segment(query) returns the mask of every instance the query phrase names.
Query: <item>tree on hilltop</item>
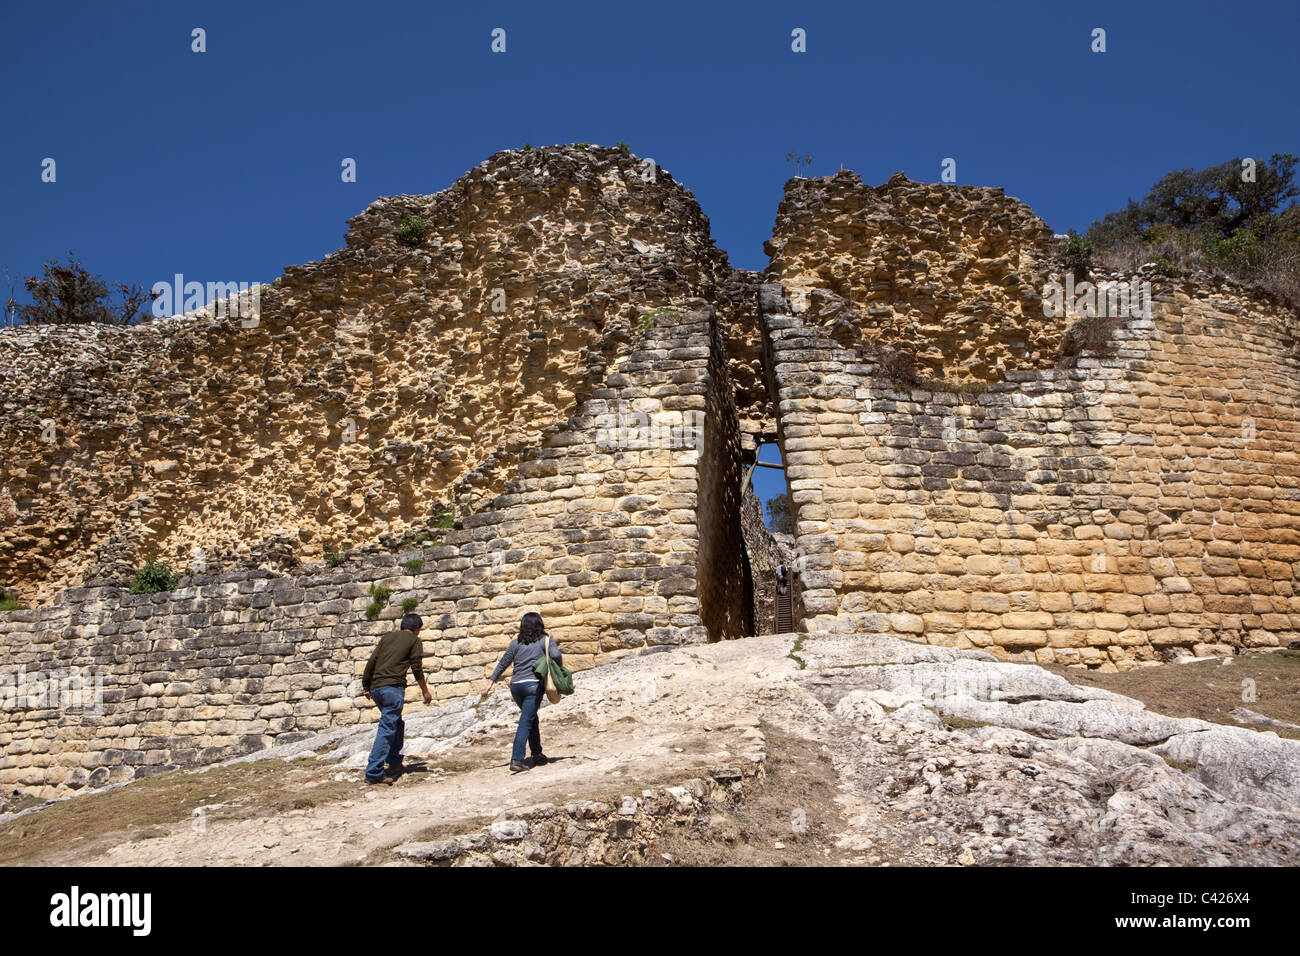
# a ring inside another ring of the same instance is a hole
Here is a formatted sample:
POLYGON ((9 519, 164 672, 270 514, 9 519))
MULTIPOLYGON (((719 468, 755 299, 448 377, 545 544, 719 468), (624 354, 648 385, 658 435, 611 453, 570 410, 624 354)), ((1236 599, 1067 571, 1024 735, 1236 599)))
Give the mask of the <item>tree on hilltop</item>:
POLYGON ((146 318, 141 309, 154 298, 139 285, 133 289, 125 284, 114 285, 112 293, 102 278, 90 274, 70 250, 67 264, 51 259, 42 266, 43 276, 28 276, 22 284, 33 301, 26 304, 18 303, 11 293, 6 306, 6 321, 30 324, 101 324, 125 326, 146 318))

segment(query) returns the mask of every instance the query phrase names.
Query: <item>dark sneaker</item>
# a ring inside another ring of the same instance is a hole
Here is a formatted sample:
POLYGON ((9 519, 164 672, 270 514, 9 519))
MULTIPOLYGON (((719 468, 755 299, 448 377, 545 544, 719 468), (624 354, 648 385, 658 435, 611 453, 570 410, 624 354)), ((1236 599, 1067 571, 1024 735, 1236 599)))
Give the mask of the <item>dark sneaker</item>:
POLYGON ((550 759, 543 754, 538 754, 531 758, 534 766, 541 766, 547 764, 550 759))
POLYGON ((530 768, 523 760, 513 760, 512 758, 509 768, 511 773, 517 773, 525 771, 530 768))
POLYGON ((395 778, 387 775, 381 778, 365 778, 366 785, 387 785, 392 786, 395 782, 395 778))

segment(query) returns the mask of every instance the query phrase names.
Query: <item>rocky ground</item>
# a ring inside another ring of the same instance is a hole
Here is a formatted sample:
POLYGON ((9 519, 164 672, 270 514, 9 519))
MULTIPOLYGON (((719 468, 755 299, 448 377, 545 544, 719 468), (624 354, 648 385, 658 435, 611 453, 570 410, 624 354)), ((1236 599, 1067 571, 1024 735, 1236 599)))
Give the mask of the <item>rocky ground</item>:
POLYGON ((122 818, 100 832, 73 839, 77 821, 142 783, 0 818, 0 838, 38 841, 13 862, 136 865, 645 863, 1028 864, 1295 864, 1300 861, 1300 743, 1269 732, 1151 714, 1138 701, 1028 665, 1000 663, 988 655, 864 635, 774 635, 718 644, 643 652, 578 675, 578 694, 543 709, 543 737, 552 763, 512 777, 506 767, 515 709, 502 689, 477 708, 468 700, 427 712, 408 704, 408 755, 423 760, 392 787, 365 787, 357 781, 373 726, 332 732, 180 779, 212 781, 210 805, 203 785, 191 785, 173 818, 138 831, 122 818), (262 805, 253 787, 232 798, 214 782, 245 767, 280 767, 276 793, 301 796, 262 805), (37 836, 45 814, 59 814, 61 840, 37 836))

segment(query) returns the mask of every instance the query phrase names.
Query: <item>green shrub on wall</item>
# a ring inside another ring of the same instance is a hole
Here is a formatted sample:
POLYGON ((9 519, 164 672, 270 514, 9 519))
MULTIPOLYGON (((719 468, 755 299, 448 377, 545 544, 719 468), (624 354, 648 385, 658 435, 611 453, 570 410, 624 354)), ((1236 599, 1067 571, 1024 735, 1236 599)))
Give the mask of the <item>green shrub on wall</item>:
POLYGON ((426 233, 426 227, 422 220, 414 216, 406 216, 401 220, 398 231, 398 240, 404 244, 411 246, 419 245, 424 240, 426 233))
POLYGON ((159 561, 150 561, 142 568, 137 571, 135 579, 130 587, 130 593, 136 594, 165 592, 174 590, 178 584, 179 578, 166 563, 159 561))
POLYGON ((366 608, 365 615, 368 620, 375 620, 387 604, 391 596, 391 588, 371 583, 369 593, 372 599, 371 603, 366 608))
POLYGON ((1093 267, 1094 247, 1090 240, 1071 229, 1060 242, 1058 248, 1058 253, 1067 269, 1078 279, 1086 279, 1093 267))

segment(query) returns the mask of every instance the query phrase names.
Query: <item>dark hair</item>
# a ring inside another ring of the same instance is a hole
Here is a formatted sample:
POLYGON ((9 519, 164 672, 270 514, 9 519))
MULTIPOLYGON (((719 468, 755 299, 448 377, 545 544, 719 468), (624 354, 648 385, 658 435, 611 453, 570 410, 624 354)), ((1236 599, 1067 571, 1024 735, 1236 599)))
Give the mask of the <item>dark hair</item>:
POLYGON ((544 635, 545 630, 542 618, 537 612, 528 612, 523 616, 520 626, 518 641, 523 644, 530 644, 536 641, 544 635))
POLYGON ((414 632, 420 630, 423 622, 420 616, 410 612, 402 617, 400 626, 401 630, 414 632))

